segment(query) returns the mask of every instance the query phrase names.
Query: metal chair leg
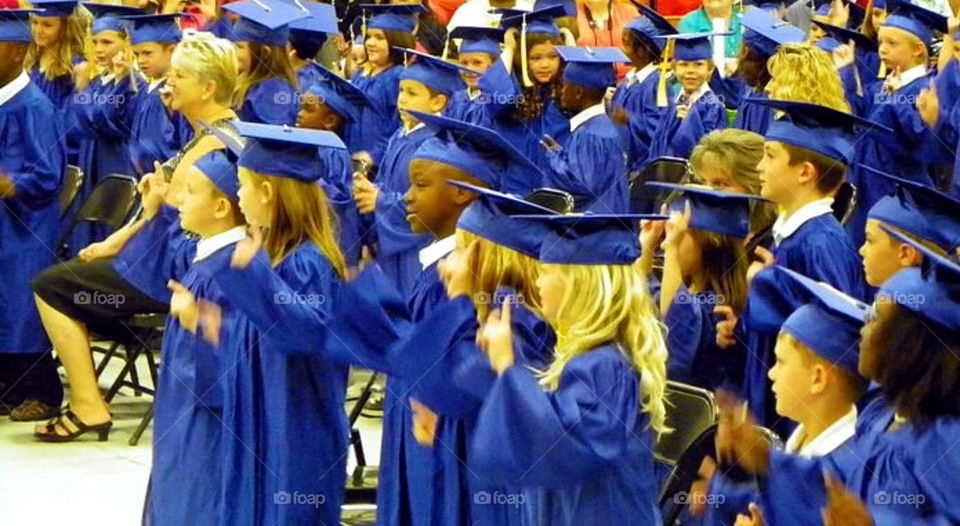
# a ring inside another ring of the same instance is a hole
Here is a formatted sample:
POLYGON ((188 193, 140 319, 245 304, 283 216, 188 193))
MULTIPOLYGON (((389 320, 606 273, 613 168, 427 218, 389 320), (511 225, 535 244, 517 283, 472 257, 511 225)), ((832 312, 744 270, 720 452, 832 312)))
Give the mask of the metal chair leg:
POLYGON ((147 427, 152 421, 154 409, 154 402, 151 402, 146 412, 142 418, 137 428, 128 442, 132 446, 136 446, 147 427))

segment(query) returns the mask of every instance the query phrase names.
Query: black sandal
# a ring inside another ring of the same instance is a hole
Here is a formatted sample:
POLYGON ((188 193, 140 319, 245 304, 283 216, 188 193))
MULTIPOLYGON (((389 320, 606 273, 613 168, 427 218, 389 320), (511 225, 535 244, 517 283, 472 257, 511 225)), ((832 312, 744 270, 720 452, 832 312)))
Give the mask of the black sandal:
POLYGON ((112 420, 107 422, 91 426, 83 423, 75 413, 68 409, 64 414, 55 418, 50 420, 46 425, 44 433, 34 433, 34 437, 43 442, 60 443, 72 441, 89 432, 98 432, 98 441, 103 442, 108 439, 109 432, 112 426, 112 420), (66 435, 61 435, 57 433, 57 425, 65 430, 69 430, 64 423, 64 418, 67 418, 77 428, 76 431, 70 432, 66 435))

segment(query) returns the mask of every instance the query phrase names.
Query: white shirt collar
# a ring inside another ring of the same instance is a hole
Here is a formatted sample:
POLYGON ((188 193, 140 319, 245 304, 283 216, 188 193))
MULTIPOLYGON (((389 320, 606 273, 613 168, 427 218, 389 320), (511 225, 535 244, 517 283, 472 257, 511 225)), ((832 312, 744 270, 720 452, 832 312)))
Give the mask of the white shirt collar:
POLYGON ((655 63, 649 63, 640 69, 632 68, 625 75, 627 85, 631 86, 637 83, 641 83, 659 68, 655 63))
POLYGON ((805 437, 804 425, 800 424, 790 436, 785 446, 785 452, 807 458, 824 456, 834 451, 854 435, 857 418, 857 409, 854 405, 850 411, 831 425, 816 437, 810 440, 801 450, 798 446, 805 437))
POLYGON ((425 270, 453 251, 456 245, 456 238, 452 235, 436 241, 423 249, 419 251, 419 260, 424 270, 425 270))
POLYGON ((927 65, 921 64, 902 72, 895 81, 895 85, 898 89, 910 83, 927 75, 928 72, 927 65))
POLYGON ((604 104, 600 103, 589 107, 585 109, 570 119, 570 126, 571 132, 575 130, 587 121, 594 117, 605 114, 606 110, 604 104))
POLYGON ((222 248, 234 243, 241 241, 246 235, 246 230, 243 226, 238 226, 204 239, 199 240, 196 247, 196 254, 192 262, 197 262, 207 258, 222 248))
MULTIPOLYGON (((691 94, 689 96, 688 106, 692 106, 698 99, 707 93, 711 91, 708 83, 704 82, 698 90, 691 94)), ((675 102, 679 102, 680 98, 684 93, 682 89, 681 91, 676 97, 675 102)))
POLYGON ((832 205, 835 200, 831 197, 816 200, 806 204, 789 216, 780 215, 772 226, 772 233, 774 237, 774 241, 778 245, 785 239, 791 236, 804 224, 810 220, 820 216, 833 213, 832 205))
POLYGON ((417 124, 408 130, 407 129, 403 129, 402 134, 404 136, 408 135, 421 128, 425 126, 425 124, 421 122, 418 122, 417 124))
POLYGON ((27 87, 30 81, 29 75, 23 70, 20 75, 6 85, 0 88, 0 106, 6 103, 20 92, 27 87))
POLYGON ((161 79, 156 79, 150 82, 148 86, 148 92, 152 92, 166 80, 165 78, 159 78, 161 79))

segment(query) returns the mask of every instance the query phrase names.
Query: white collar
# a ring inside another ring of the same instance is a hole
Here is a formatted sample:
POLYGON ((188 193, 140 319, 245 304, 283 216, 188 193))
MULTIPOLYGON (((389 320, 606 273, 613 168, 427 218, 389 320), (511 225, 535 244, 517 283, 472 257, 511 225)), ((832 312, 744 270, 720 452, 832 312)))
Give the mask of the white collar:
POLYGON ((779 215, 772 227, 772 233, 777 246, 785 239, 792 235, 804 224, 810 220, 823 215, 833 213, 832 205, 835 200, 831 197, 827 197, 806 204, 789 216, 779 215))
POLYGON ((165 78, 162 78, 151 81, 148 86, 148 92, 152 92, 166 80, 165 78))
POLYGON ((894 85, 898 89, 910 83, 927 75, 928 71, 927 66, 923 64, 912 67, 905 71, 901 72, 899 76, 893 79, 894 85))
POLYGON ((20 75, 6 85, 0 88, 0 106, 6 103, 29 85, 30 79, 26 71, 22 71, 20 75))
POLYGON ((111 82, 115 79, 115 74, 113 73, 108 73, 110 74, 105 74, 101 76, 101 84, 104 85, 111 82))
POLYGON ((570 119, 570 128, 571 132, 575 131, 580 126, 592 118, 606 113, 605 105, 602 103, 588 107, 570 119))
POLYGON ((419 121, 416 125, 408 130, 404 128, 402 132, 402 136, 406 136, 421 128, 425 126, 425 124, 419 121))
POLYGON ((466 89, 467 96, 470 101, 474 101, 481 96, 483 92, 478 89, 474 92, 469 88, 466 89))
POLYGON ((246 237, 246 230, 243 226, 238 226, 204 239, 199 240, 196 247, 196 253, 193 262, 197 262, 209 257, 219 250, 231 244, 239 242, 246 237))
POLYGON ((790 436, 785 446, 785 452, 807 458, 822 457, 834 451, 850 438, 854 436, 857 418, 857 409, 854 405, 851 410, 810 441, 801 449, 797 447, 805 437, 804 425, 800 424, 790 436))
POLYGON ((419 259, 423 270, 425 270, 452 252, 456 245, 456 237, 452 235, 445 238, 438 240, 419 251, 419 259))
MULTIPOLYGON (((711 91, 708 83, 704 82, 698 90, 691 94, 689 96, 688 106, 692 106, 697 100, 707 93, 711 91)), ((681 92, 675 97, 675 102, 679 102, 680 98, 685 92, 681 88, 681 92)))
POLYGON ((632 68, 628 71, 625 77, 627 86, 630 86, 637 83, 641 83, 644 81, 658 69, 657 65, 653 63, 649 63, 640 69, 632 68))

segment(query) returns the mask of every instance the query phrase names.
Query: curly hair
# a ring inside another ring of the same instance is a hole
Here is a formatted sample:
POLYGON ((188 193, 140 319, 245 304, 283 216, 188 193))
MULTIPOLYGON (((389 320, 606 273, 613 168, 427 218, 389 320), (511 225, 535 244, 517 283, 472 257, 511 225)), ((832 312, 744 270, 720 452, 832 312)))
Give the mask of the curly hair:
POLYGON ((850 108, 845 96, 842 83, 831 58, 826 52, 808 43, 781 45, 768 62, 768 69, 772 79, 768 87, 770 97, 774 99, 797 101, 817 104, 845 112, 850 112, 850 108))

